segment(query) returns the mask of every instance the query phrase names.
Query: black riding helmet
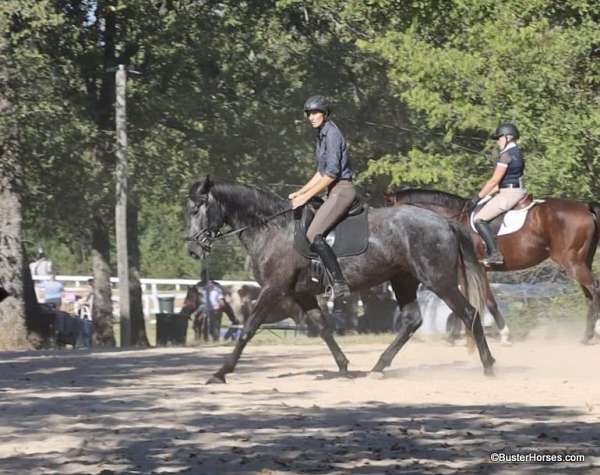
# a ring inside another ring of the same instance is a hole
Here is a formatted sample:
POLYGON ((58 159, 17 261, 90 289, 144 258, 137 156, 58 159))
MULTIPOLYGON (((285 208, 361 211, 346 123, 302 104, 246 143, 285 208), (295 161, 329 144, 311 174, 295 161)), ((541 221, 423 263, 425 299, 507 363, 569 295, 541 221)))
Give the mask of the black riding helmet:
POLYGON ((310 111, 319 111, 323 113, 327 116, 331 113, 331 106, 330 102, 326 97, 319 95, 309 97, 304 104, 304 111, 307 116, 310 111))
POLYGON ((501 137, 509 135, 513 137, 516 141, 520 136, 519 132, 517 128, 514 124, 510 123, 505 123, 497 127, 494 133, 490 138, 497 139, 501 137))

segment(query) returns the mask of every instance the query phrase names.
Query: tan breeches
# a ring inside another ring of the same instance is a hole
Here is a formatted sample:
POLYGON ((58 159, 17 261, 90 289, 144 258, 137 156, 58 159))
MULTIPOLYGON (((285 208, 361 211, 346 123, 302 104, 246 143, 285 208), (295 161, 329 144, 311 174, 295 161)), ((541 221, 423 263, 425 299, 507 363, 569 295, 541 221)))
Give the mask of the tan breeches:
POLYGON ((352 182, 343 180, 338 182, 330 191, 328 196, 316 213, 314 218, 307 232, 307 239, 311 244, 314 240, 315 236, 325 234, 342 218, 349 208, 356 196, 356 192, 353 186, 352 182))
POLYGON ((522 188, 502 188, 492 199, 485 204, 475 217, 475 220, 480 220, 489 221, 496 217, 502 213, 511 209, 526 195, 526 190, 522 188))

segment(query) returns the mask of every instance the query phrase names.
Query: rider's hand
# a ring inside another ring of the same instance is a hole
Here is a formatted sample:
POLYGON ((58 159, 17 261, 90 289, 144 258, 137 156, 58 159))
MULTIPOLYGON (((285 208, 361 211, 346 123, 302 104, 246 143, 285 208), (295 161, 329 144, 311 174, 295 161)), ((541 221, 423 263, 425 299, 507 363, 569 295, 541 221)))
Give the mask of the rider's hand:
POLYGON ((291 200, 292 208, 293 209, 295 209, 305 204, 310 198, 305 195, 297 195, 291 200))
POLYGON ((298 192, 293 192, 288 195, 288 199, 293 200, 298 194, 298 192))
POLYGON ((470 199, 469 204, 471 208, 475 208, 478 204, 481 199, 477 194, 476 196, 470 199))

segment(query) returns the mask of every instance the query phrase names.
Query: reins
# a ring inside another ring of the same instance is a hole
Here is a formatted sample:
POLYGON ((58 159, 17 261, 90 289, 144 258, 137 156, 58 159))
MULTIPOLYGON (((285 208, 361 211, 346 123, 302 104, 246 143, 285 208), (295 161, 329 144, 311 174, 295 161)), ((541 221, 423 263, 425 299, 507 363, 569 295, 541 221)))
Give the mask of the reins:
MULTIPOLYGON (((294 210, 291 208, 286 208, 255 223, 244 226, 240 228, 231 230, 224 233, 219 233, 207 237, 212 241, 223 239, 239 234, 244 231, 251 228, 265 225, 266 224, 274 219, 294 210)), ((202 240, 204 238, 203 233, 197 233, 195 236, 189 237, 184 240, 189 241, 194 241, 194 242, 202 240)))
POLYGON ((257 227, 262 226, 266 224, 270 221, 293 210, 292 208, 287 208, 263 219, 256 223, 250 224, 237 229, 231 230, 225 233, 217 233, 213 238, 213 240, 222 239, 233 236, 253 227, 257 227))

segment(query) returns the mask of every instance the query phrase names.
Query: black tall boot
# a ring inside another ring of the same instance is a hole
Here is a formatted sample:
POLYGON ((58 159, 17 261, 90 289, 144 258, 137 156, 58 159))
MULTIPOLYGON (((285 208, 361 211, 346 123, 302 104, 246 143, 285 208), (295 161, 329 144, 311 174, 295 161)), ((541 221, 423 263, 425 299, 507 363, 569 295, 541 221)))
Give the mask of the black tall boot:
POLYGON ((503 256, 497 247, 496 238, 490 227, 489 222, 482 220, 476 220, 474 223, 475 228, 484 241, 486 246, 486 256, 483 261, 486 265, 498 264, 499 265, 504 263, 503 256))
POLYGON ((350 290, 341 271, 337 257, 330 246, 326 242, 322 235, 317 235, 311 245, 311 249, 318 254, 322 263, 333 279, 333 287, 334 301, 340 303, 346 302, 350 294, 350 290))

